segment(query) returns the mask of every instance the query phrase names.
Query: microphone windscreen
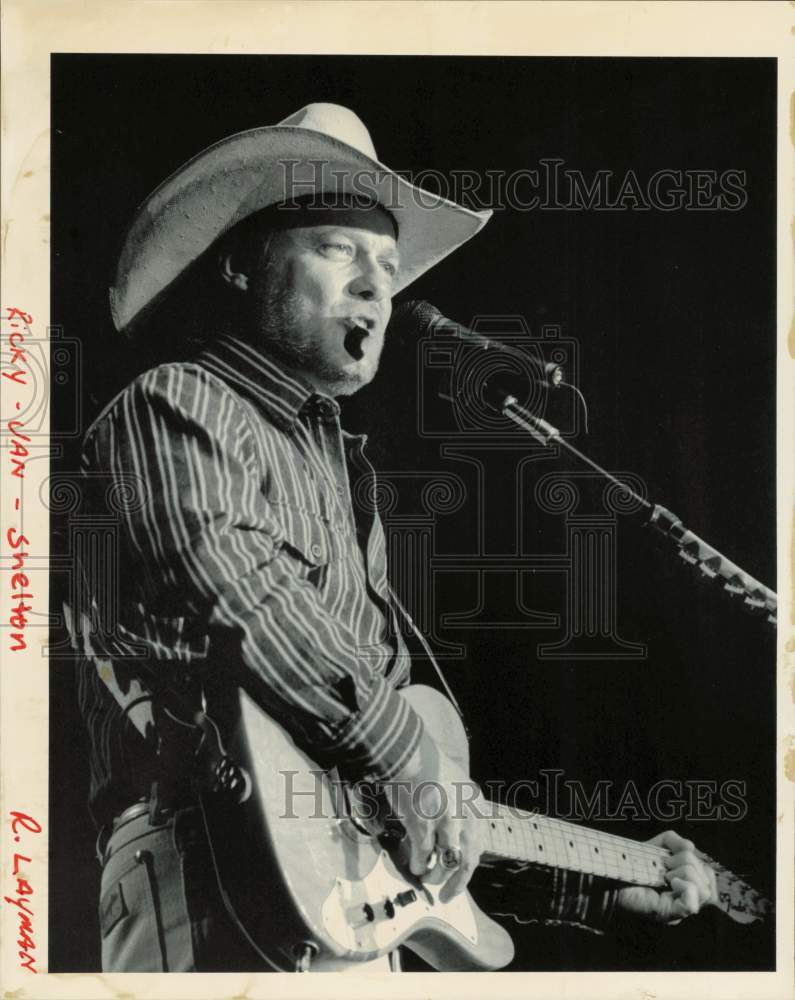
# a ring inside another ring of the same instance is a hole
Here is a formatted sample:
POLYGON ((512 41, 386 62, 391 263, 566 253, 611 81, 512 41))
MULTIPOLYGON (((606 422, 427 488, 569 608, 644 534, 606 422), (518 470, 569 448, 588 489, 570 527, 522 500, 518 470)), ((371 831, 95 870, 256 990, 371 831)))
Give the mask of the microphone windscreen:
POLYGON ((399 304, 393 312, 388 329, 389 334, 404 339, 416 339, 424 335, 436 321, 443 317, 438 309, 428 302, 420 300, 411 300, 399 304))

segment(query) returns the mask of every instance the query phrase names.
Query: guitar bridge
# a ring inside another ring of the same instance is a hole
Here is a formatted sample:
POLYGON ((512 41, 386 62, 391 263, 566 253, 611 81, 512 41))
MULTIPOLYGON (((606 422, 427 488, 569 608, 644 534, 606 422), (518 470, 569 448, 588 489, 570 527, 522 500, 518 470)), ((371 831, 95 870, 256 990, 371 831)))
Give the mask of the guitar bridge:
POLYGON ((376 956, 394 948, 420 919, 431 914, 448 923, 473 944, 477 943, 478 933, 475 916, 467 894, 463 893, 442 904, 438 898, 439 886, 427 884, 413 888, 399 872, 386 851, 382 851, 369 873, 359 881, 337 878, 334 886, 322 905, 321 914, 324 927, 329 936, 342 951, 362 959, 376 956))

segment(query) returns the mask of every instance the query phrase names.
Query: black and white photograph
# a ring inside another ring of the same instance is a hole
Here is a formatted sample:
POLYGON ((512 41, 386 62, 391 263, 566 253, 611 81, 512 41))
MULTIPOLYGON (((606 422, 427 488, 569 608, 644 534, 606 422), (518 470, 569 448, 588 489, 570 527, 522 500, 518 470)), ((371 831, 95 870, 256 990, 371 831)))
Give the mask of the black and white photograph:
MULTIPOLYGON (((525 973, 523 995, 544 995, 542 973, 572 973, 589 997, 590 973, 777 973, 781 864, 792 864, 778 780, 783 731, 777 720, 779 594, 777 416, 780 59, 773 55, 540 55, 525 55, 283 52, 52 50, 49 55, 49 313, 46 328, 10 287, 4 296, 2 343, 6 598, 5 651, 40 646, 47 679, 47 821, 20 800, 5 807, 14 865, 3 891, 21 968, 48 973, 268 973, 264 996, 290 991, 288 972, 400 977, 407 995, 436 996, 433 973, 525 973), (26 535, 25 506, 46 511, 48 554, 26 535), (38 371, 48 372, 47 402, 22 402, 38 371), (24 866, 46 844, 48 876, 36 883, 24 866), (37 901, 46 894, 46 952, 37 947, 37 901), (35 460, 41 487, 26 491, 25 471, 35 460)), ((483 979, 498 996, 511 977, 483 979)))

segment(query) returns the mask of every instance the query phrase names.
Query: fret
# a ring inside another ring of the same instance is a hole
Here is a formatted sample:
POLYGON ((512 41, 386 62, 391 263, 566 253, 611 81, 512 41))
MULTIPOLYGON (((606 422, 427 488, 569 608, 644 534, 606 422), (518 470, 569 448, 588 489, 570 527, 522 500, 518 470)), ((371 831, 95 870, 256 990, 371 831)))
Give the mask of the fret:
POLYGON ((613 880, 648 886, 663 886, 667 849, 633 841, 616 835, 579 826, 569 822, 492 803, 494 811, 486 821, 487 839, 486 852, 504 858, 602 876, 613 880))

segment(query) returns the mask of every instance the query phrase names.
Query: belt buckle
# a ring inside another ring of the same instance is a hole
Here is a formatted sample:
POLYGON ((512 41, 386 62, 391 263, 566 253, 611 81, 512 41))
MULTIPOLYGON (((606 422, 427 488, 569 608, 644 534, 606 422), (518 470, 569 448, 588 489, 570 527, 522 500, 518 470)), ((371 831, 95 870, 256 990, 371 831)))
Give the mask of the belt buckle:
POLYGON ((146 798, 142 798, 121 812, 109 823, 103 825, 98 832, 95 844, 95 853, 100 865, 104 865, 109 842, 114 833, 124 825, 149 811, 149 802, 146 798))

